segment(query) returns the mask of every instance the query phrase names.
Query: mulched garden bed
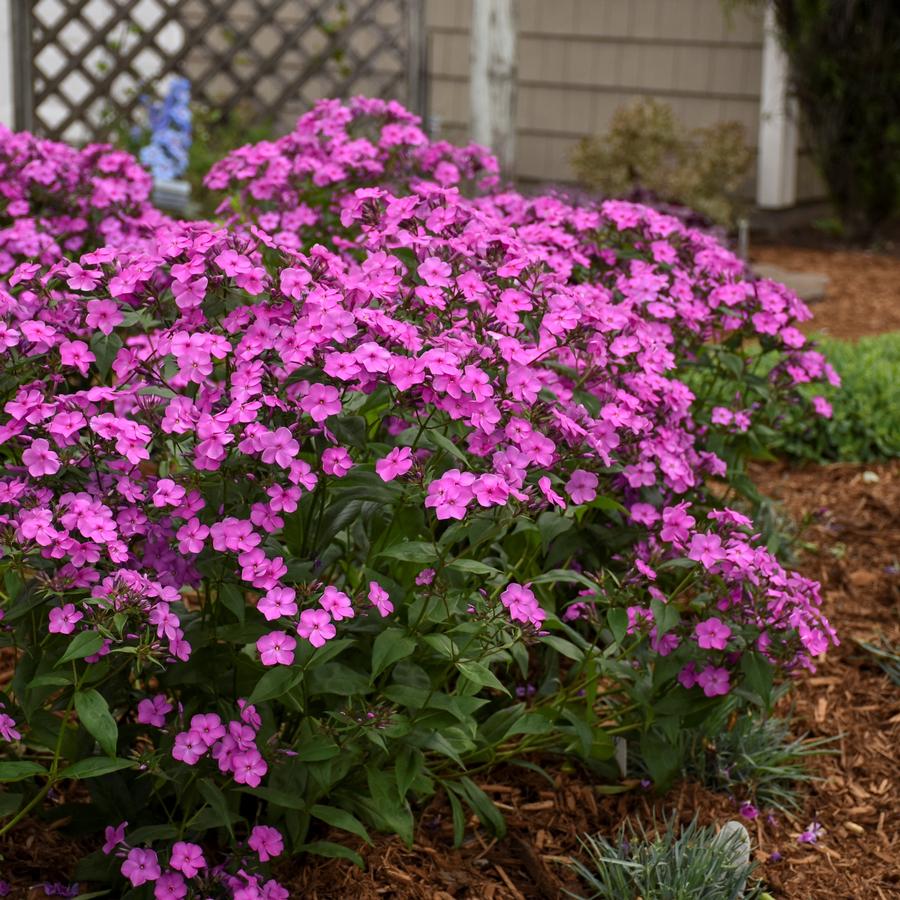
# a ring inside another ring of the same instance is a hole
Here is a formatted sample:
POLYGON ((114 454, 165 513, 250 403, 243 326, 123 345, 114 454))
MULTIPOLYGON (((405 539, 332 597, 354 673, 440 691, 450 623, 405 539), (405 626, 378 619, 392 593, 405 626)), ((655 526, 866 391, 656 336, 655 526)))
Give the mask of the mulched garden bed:
MULTIPOLYGON (((900 893, 900 826, 896 800, 897 745, 900 740, 900 693, 859 643, 883 636, 896 643, 900 635, 897 616, 900 580, 900 461, 877 465, 839 465, 795 469, 780 465, 755 467, 753 475, 763 492, 781 502, 784 512, 799 525, 804 549, 796 560, 800 570, 822 582, 828 612, 843 641, 791 697, 797 730, 818 737, 835 737, 836 754, 819 757, 815 768, 824 780, 811 784, 802 816, 769 820, 763 814, 750 824, 763 876, 776 897, 887 899, 900 893), (816 845, 799 844, 795 838, 815 819, 825 830, 816 845)), ((579 850, 579 836, 589 831, 610 834, 629 816, 647 823, 674 811, 686 823, 697 812, 704 825, 738 817, 733 799, 686 783, 660 799, 635 782, 627 792, 609 796, 573 767, 543 760, 553 783, 531 770, 507 766, 480 783, 506 814, 509 832, 503 840, 495 840, 472 823, 462 848, 452 848, 452 813, 440 796, 423 812, 413 848, 396 839, 379 837, 372 848, 360 842, 352 845, 367 861, 364 872, 346 860, 311 858, 282 866, 281 875, 295 896, 316 900, 509 900, 562 898, 578 887, 564 863, 579 850)), ((31 819, 0 843, 0 876, 14 883, 13 897, 45 897, 43 888, 28 890, 26 885, 64 879, 87 848, 31 819)))
MULTIPOLYGON (((900 595, 900 462, 873 466, 841 465, 795 469, 779 466, 758 467, 753 475, 765 493, 783 502, 784 512, 803 526, 800 536, 807 547, 797 561, 799 569, 821 580, 828 611, 843 642, 791 698, 797 728, 816 737, 834 737, 837 753, 820 757, 815 767, 823 781, 812 784, 803 814, 771 821, 761 814, 751 825, 764 878, 777 897, 888 899, 900 890, 895 748, 900 737, 900 693, 858 643, 882 636, 898 640, 897 600, 900 595), (796 837, 815 819, 825 830, 816 845, 799 844, 796 837)), ((411 850, 396 839, 378 839, 373 847, 354 845, 367 862, 365 872, 342 860, 308 861, 289 881, 296 895, 315 900, 346 898, 402 900, 510 900, 563 898, 566 889, 577 890, 564 862, 578 851, 579 834, 598 831, 610 835, 627 816, 647 822, 674 810, 685 823, 698 812, 703 823, 721 823, 738 815, 733 800, 693 784, 683 784, 664 798, 656 798, 638 785, 620 796, 604 795, 576 772, 547 764, 553 785, 531 770, 508 768, 497 771, 482 785, 505 813, 510 833, 498 842, 479 830, 474 821, 464 846, 453 850, 450 809, 439 798, 426 811, 411 850)))
POLYGON ((856 250, 842 250, 832 251, 780 245, 776 246, 754 246, 751 251, 752 261, 776 265, 789 271, 822 273, 828 277, 828 285, 824 299, 813 304, 814 318, 803 326, 807 333, 822 333, 832 337, 850 340, 900 329, 900 255, 856 250))
MULTIPOLYGON (((900 895, 900 829, 895 779, 900 735, 900 693, 860 644, 883 636, 895 643, 900 639, 900 461, 877 465, 839 465, 798 469, 780 465, 756 466, 752 475, 764 493, 782 502, 783 510, 798 526, 804 547, 796 562, 801 571, 822 581, 827 610, 843 641, 791 697, 797 733, 836 738, 834 754, 818 757, 815 770, 824 779, 807 787, 804 812, 790 819, 780 815, 774 824, 763 815, 750 823, 764 879, 778 898, 842 898, 887 900, 900 895), (799 844, 795 838, 815 819, 825 830, 816 845, 799 844)), ((650 824, 652 816, 675 812, 686 822, 697 813, 703 823, 721 823, 738 815, 732 799, 686 783, 661 799, 635 783, 625 794, 606 795, 573 767, 541 759, 553 783, 533 771, 512 767, 495 770, 481 785, 505 812, 509 831, 504 840, 494 840, 472 823, 462 848, 453 849, 451 811, 440 796, 424 811, 412 849, 396 839, 377 838, 374 847, 354 843, 366 862, 365 872, 344 860, 310 858, 281 868, 293 896, 317 900, 508 900, 563 897, 577 886, 564 862, 579 851, 579 835, 597 830, 611 835, 628 816, 650 824)), ((781 246, 754 248, 754 258, 793 270, 820 271, 829 276, 829 289, 807 329, 849 339, 900 328, 900 257, 848 250, 834 252, 781 246)), ((12 898, 46 897, 42 883, 70 880, 76 861, 92 848, 65 835, 64 820, 55 828, 31 818, 0 841, 0 878, 13 882, 12 898)), ((13 659, 0 655, 0 682, 11 675, 13 659)))

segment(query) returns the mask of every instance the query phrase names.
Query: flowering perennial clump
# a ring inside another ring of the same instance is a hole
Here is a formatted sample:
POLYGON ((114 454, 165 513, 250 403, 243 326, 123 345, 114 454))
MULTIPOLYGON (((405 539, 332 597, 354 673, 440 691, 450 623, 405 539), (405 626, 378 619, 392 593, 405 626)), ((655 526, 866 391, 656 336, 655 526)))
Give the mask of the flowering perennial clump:
POLYGON ((6 280, 17 265, 25 261, 47 264, 106 245, 115 246, 133 245, 167 219, 149 204, 152 179, 130 154, 107 145, 92 144, 79 151, 62 143, 37 138, 29 133, 14 133, 0 124, 0 280, 6 280))
POLYGON ((781 567, 742 512, 717 502, 708 484, 735 478, 754 437, 798 385, 835 376, 795 327, 809 312, 779 284, 746 280, 741 263, 709 237, 645 207, 612 201, 593 209, 493 190, 497 165, 483 150, 430 143, 413 117, 394 103, 322 102, 282 141, 238 149, 212 170, 207 183, 237 196, 226 225, 163 221, 140 240, 14 265, 0 299, 5 392, 0 440, 7 468, 0 484, 8 640, 28 649, 0 718, 4 740, 53 758, 29 774, 45 792, 79 763, 95 766, 98 797, 110 772, 135 784, 135 799, 107 793, 105 803, 147 836, 109 829, 105 851, 134 886, 153 881, 158 898, 224 890, 244 898, 288 896, 245 861, 248 846, 263 867, 285 847, 337 852, 315 836, 317 821, 366 836, 366 825, 413 836, 409 795, 426 795, 440 785, 484 815, 484 798, 460 770, 525 749, 560 748, 601 765, 614 751, 604 720, 627 732, 697 714, 739 685, 765 702, 772 675, 806 668, 835 641, 814 583, 781 567), (75 711, 84 739, 76 753, 67 726, 52 710, 75 711), (174 810, 181 826, 154 828, 153 810, 174 810), (212 828, 233 848, 225 854, 206 841, 212 828), (543 684, 509 699, 516 678, 543 684), (775 358, 764 378, 754 373, 761 354, 775 358), (467 198, 460 184, 481 180, 480 192, 467 198))

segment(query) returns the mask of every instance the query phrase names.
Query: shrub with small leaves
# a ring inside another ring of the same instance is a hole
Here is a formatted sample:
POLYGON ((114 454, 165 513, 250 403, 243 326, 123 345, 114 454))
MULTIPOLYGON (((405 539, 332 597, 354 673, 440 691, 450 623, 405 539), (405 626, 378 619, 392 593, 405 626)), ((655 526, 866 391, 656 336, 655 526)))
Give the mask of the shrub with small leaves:
POLYGON ((740 191, 753 159, 743 128, 738 122, 724 122, 691 130, 684 128, 676 119, 670 105, 645 97, 620 108, 614 114, 608 133, 601 137, 584 138, 577 146, 572 161, 576 176, 583 184, 610 197, 629 197, 637 190, 649 191, 663 201, 685 205, 725 226, 733 226, 741 209, 740 191))

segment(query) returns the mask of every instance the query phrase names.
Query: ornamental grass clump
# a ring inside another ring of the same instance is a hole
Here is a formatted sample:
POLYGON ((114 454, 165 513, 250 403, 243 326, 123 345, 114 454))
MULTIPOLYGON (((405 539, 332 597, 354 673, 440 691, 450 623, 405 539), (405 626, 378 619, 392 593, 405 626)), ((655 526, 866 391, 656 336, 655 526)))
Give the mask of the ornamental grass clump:
POLYGON ((220 164, 236 200, 227 224, 163 222, 147 241, 98 249, 47 265, 20 263, 1 292, 4 410, 0 421, 4 643, 19 654, 13 682, 1 697, 7 746, 0 776, 20 792, 4 831, 77 779, 84 781, 92 806, 67 805, 75 822, 107 821, 106 846, 83 866, 82 880, 119 879, 158 896, 286 897, 269 872, 273 857, 305 851, 359 858, 351 848, 325 838, 329 826, 369 840, 370 828, 413 838, 415 802, 444 788, 462 841, 468 808, 497 833, 504 820, 469 774, 526 752, 570 754, 597 770, 613 757, 613 735, 654 731, 654 741, 703 720, 733 696, 767 702, 774 678, 795 677, 835 641, 815 583, 780 566, 742 513, 717 502, 705 482, 738 478, 755 429, 803 385, 831 374, 793 325, 809 313, 784 287, 743 280, 740 262, 710 238, 650 209, 622 202, 581 209, 552 198, 482 191, 467 199, 456 185, 497 169, 483 151, 428 144, 412 117, 394 104, 357 100, 350 107, 321 103, 284 142, 242 148, 220 164), (359 110, 400 120, 360 138, 352 133, 359 110), (679 376, 696 368, 704 392, 694 393, 679 376), (761 352, 775 357, 764 378, 753 375, 761 352), (730 390, 729 419, 715 410, 730 390))
POLYGON ((749 881, 756 865, 748 859, 749 839, 743 829, 716 831, 709 827, 700 827, 696 819, 679 829, 673 815, 654 833, 642 826, 620 827, 615 844, 600 834, 584 837, 582 847, 589 860, 573 862, 572 867, 587 888, 587 895, 567 893, 582 900, 693 900, 698 897, 716 900, 747 900, 764 896, 761 883, 749 881))

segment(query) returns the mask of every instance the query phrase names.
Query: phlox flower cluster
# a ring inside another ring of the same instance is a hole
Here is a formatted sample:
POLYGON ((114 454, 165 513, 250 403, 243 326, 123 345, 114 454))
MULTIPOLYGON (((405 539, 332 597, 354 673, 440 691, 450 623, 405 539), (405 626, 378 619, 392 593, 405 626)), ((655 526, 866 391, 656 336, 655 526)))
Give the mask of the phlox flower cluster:
MULTIPOLYGON (((212 166, 204 181, 208 188, 239 197, 238 208, 283 244, 297 250, 313 236, 330 245, 343 243, 341 232, 329 232, 330 211, 363 207, 377 195, 377 187, 404 193, 410 183, 420 179, 448 188, 472 181, 485 190, 498 183, 498 161, 485 148, 474 145, 459 147, 445 141, 431 141, 422 129, 420 120, 397 102, 356 96, 344 104, 337 100, 323 100, 299 119, 294 131, 274 142, 266 141, 236 149, 212 166)), ((222 202, 223 211, 233 210, 231 199, 222 202)), ((351 222, 349 209, 340 224, 345 227, 351 222)))
POLYGON ((166 217, 148 203, 153 182, 146 172, 130 154, 107 145, 92 144, 78 150, 61 143, 38 138, 28 133, 15 133, 0 124, 0 286, 21 262, 47 264, 103 246, 132 245, 166 221, 166 217))
POLYGON ((246 841, 232 859, 211 866, 207 859, 207 852, 199 844, 188 841, 175 841, 167 850, 159 852, 148 846, 133 846, 127 839, 128 821, 106 828, 103 853, 121 859, 120 872, 135 889, 150 884, 155 900, 182 900, 187 897, 209 896, 211 891, 219 895, 224 890, 234 900, 287 900, 290 893, 276 881, 253 870, 282 854, 285 845, 281 833, 271 826, 259 825, 253 827, 246 841))
MULTIPOLYGON (((715 504, 704 483, 730 475, 722 449, 806 383, 837 377, 795 327, 809 312, 793 294, 773 282, 749 280, 740 261, 711 237, 648 207, 615 201, 589 206, 495 190, 496 164, 484 150, 428 141, 415 118, 396 104, 360 99, 320 103, 281 141, 243 147, 212 168, 207 185, 238 194, 247 219, 208 223, 145 219, 129 241, 121 214, 107 243, 11 251, 0 293, 0 365, 10 385, 0 414, 0 522, 6 566, 33 582, 51 649, 90 639, 89 666, 132 661, 133 684, 145 684, 149 665, 163 685, 127 708, 157 752, 154 765, 201 766, 223 783, 254 790, 301 739, 284 723, 269 733, 248 702, 231 722, 186 697, 197 683, 177 677, 199 654, 233 642, 234 678, 303 677, 312 654, 370 646, 386 628, 402 629, 407 607, 437 598, 453 623, 501 622, 506 640, 536 640, 563 621, 606 624, 609 607, 620 607, 636 669, 672 656, 680 685, 715 698, 740 684, 742 657, 755 652, 787 674, 807 667, 837 639, 822 613, 818 585, 782 567, 741 512, 715 504), (752 341, 773 355, 768 404, 735 388, 731 400, 698 398, 684 374, 727 343, 732 370, 750 369, 752 341), (532 533, 540 579, 507 555, 505 536, 532 533), (489 566, 467 556, 466 527, 494 534, 489 566), (392 514, 385 534, 373 534, 365 518, 386 507, 392 514), (617 589, 609 592, 590 571, 603 566, 614 572, 617 589), (552 572, 578 575, 579 594, 552 572), (480 182, 474 198, 461 189, 480 182)), ((129 847, 115 830, 106 851, 124 854, 122 874, 134 884, 154 882, 156 896, 185 897, 185 881, 208 869, 202 851, 129 847)), ((240 867, 225 880, 236 897, 283 896, 240 867)), ((9 204, 27 218, 30 177, 10 169, 9 204)), ((279 838, 257 830, 248 845, 261 862, 280 851, 279 838)), ((365 671, 365 703, 395 706, 365 671)), ((18 741, 21 717, 0 712, 0 736, 18 741)), ((33 137, 0 136, 34 154, 33 137)))
POLYGON ((236 783, 258 788, 268 770, 268 765, 257 747, 257 732, 261 725, 261 720, 253 705, 243 704, 239 719, 224 723, 216 713, 197 714, 192 717, 185 730, 175 733, 171 754, 173 758, 189 766, 195 765, 201 760, 208 756, 215 761, 221 773, 231 775, 236 783))

